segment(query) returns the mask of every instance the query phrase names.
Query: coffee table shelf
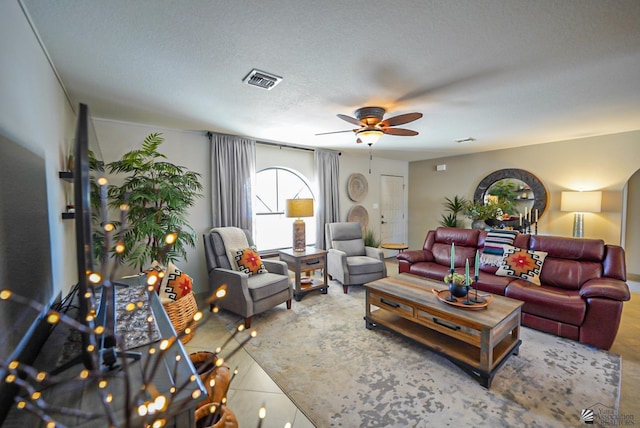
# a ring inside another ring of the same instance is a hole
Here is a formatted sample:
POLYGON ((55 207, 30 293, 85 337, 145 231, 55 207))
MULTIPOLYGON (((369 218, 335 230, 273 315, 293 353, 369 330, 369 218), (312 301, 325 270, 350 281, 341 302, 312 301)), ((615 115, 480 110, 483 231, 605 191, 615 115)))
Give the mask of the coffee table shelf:
POLYGON ((442 283, 406 274, 402 274, 395 277, 389 277, 366 284, 366 310, 365 319, 367 328, 383 327, 420 343, 451 361, 478 381, 488 389, 496 372, 511 354, 517 354, 521 343, 519 336, 521 307, 523 302, 495 295, 494 300, 487 310, 479 311, 469 311, 444 304, 437 299, 431 290, 445 287, 442 283))

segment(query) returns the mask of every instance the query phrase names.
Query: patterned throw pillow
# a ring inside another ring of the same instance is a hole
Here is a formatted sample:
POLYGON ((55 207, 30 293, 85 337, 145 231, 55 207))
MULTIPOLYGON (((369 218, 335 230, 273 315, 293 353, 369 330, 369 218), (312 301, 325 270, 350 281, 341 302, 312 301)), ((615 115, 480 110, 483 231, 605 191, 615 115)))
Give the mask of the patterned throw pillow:
POLYGON ((548 253, 546 252, 523 249, 511 246, 507 246, 504 250, 504 256, 502 262, 495 275, 516 277, 533 283, 540 286, 540 274, 545 259, 548 253))
POLYGON ((268 272, 263 263, 260 256, 255 248, 245 248, 236 250, 234 258, 239 271, 246 273, 250 276, 256 274, 264 273, 268 272))
POLYGON ((492 266, 500 266, 502 262, 505 247, 512 246, 516 236, 520 232, 513 230, 509 230, 493 229, 487 233, 483 250, 480 258, 480 262, 485 265, 492 266))
POLYGON ((149 276, 154 275, 158 277, 157 281, 154 286, 154 291, 159 294, 160 287, 162 280, 165 276, 166 268, 159 263, 159 262, 154 260, 148 268, 143 271, 143 273, 149 276))
POLYGON ((161 302, 166 303, 169 301, 176 301, 192 292, 192 279, 185 273, 180 270, 171 262, 169 262, 166 270, 159 287, 158 292, 161 302))

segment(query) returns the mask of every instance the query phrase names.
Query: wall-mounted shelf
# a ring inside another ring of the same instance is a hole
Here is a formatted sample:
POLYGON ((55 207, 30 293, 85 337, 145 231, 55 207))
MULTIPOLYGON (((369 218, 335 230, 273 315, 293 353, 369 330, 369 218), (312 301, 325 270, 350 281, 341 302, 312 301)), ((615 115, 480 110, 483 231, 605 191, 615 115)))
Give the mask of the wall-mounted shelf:
MULTIPOLYGON (((70 183, 73 183, 73 172, 69 171, 59 171, 59 178, 70 183)), ((73 212, 63 212, 62 214, 61 212, 62 218, 63 219, 74 219, 75 217, 75 213, 73 212)))
POLYGON ((73 172, 69 171, 59 171, 59 178, 66 181, 71 182, 73 181, 73 172))

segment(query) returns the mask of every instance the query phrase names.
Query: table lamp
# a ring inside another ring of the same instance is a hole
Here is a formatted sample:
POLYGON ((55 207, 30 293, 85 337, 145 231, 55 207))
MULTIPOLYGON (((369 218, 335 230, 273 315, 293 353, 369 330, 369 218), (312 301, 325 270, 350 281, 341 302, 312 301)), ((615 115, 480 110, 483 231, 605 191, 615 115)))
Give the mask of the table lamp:
POLYGON ((293 250, 299 252, 305 251, 306 243, 306 239, 305 224, 301 217, 312 217, 314 214, 313 199, 286 199, 286 217, 296 218, 293 224, 293 250))
POLYGON ((584 226, 583 228, 584 216, 582 215, 586 212, 601 212, 601 206, 602 192, 600 191, 583 192, 575 191, 563 191, 561 194, 561 211, 574 212, 573 237, 583 237, 584 226))

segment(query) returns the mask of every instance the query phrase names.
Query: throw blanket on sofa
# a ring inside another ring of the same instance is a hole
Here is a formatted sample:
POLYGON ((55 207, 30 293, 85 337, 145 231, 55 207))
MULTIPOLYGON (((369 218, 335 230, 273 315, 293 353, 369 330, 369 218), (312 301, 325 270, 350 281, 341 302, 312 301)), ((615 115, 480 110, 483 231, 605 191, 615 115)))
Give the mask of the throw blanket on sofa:
POLYGON ((224 244, 226 253, 233 270, 238 270, 238 268, 235 259, 235 254, 236 250, 249 247, 246 235, 242 229, 234 227, 221 227, 219 228, 213 228, 212 231, 218 232, 224 244))
POLYGON ((504 255, 505 246, 512 246, 518 231, 510 230, 492 230, 487 233, 483 250, 480 259, 480 263, 490 266, 500 266, 504 255))

